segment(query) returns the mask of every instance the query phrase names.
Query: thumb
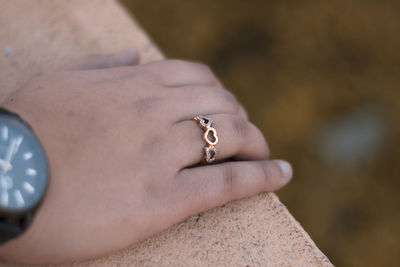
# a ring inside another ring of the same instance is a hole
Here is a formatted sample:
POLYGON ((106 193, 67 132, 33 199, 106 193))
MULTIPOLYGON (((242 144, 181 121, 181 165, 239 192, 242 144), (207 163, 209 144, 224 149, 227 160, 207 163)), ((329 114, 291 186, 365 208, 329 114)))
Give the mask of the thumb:
POLYGON ((125 66, 134 65, 138 64, 140 59, 139 52, 136 48, 133 48, 116 54, 102 55, 91 55, 81 59, 74 61, 63 66, 58 70, 83 70, 98 69, 111 68, 125 66))

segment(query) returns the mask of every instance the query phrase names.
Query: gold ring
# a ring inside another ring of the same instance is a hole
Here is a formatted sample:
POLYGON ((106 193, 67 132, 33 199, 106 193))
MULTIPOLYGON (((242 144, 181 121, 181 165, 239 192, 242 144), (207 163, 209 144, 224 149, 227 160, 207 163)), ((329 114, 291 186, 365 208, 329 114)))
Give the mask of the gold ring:
POLYGON ((199 127, 204 130, 204 135, 203 133, 202 139, 205 143, 206 145, 204 148, 204 154, 205 154, 202 160, 202 163, 208 164, 213 163, 216 159, 218 152, 215 146, 218 142, 218 138, 216 130, 212 126, 212 120, 204 116, 197 116, 193 118, 193 120, 198 123, 199 127))

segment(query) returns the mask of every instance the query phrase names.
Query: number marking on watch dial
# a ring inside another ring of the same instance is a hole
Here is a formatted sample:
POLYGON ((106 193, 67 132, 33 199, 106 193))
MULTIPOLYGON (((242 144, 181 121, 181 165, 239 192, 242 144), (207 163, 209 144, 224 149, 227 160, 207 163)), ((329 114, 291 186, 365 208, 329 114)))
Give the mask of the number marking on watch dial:
POLYGON ((28 160, 32 158, 33 154, 31 152, 27 152, 23 154, 23 158, 24 160, 28 160))
POLYGON ((14 197, 16 201, 17 205, 22 206, 25 204, 24 198, 23 197, 20 191, 19 190, 15 190, 14 193, 14 197))
POLYGON ((27 193, 32 194, 35 192, 35 188, 28 182, 24 181, 22 185, 24 189, 27 193))
POLYGON ((25 172, 25 173, 30 176, 34 176, 38 173, 37 172, 36 170, 31 168, 27 168, 25 172))

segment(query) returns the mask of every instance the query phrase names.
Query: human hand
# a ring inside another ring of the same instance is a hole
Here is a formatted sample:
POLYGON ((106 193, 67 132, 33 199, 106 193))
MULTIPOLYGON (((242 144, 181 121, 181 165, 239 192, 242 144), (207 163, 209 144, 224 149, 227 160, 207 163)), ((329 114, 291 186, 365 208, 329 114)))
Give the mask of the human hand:
POLYGON ((269 152, 262 133, 248 121, 244 110, 231 93, 226 90, 208 68, 200 64, 177 60, 168 60, 137 65, 137 53, 133 51, 113 56, 94 56, 69 65, 61 70, 36 78, 8 99, 4 107, 18 114, 30 124, 41 141, 48 156, 51 176, 47 194, 31 225, 24 234, 0 247, 0 256, 7 261, 26 263, 60 263, 97 257, 138 242, 194 214, 213 208, 229 201, 254 195, 260 192, 277 190, 290 180, 292 173, 290 165, 283 161, 268 160, 269 152), (204 142, 200 139, 203 132, 191 118, 198 115, 205 115, 213 120, 213 126, 218 132, 218 164, 197 166, 203 155, 204 142))

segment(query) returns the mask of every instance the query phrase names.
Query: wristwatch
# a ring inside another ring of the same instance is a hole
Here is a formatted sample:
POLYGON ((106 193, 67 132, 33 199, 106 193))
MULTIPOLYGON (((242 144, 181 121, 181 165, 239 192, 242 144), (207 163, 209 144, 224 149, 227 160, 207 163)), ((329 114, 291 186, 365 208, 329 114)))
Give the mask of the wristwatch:
POLYGON ((44 150, 39 140, 34 133, 31 127, 16 114, 1 108, 0 109, 0 244, 1 244, 19 235, 25 231, 31 222, 45 194, 47 188, 48 182, 49 171, 47 158, 44 150))

